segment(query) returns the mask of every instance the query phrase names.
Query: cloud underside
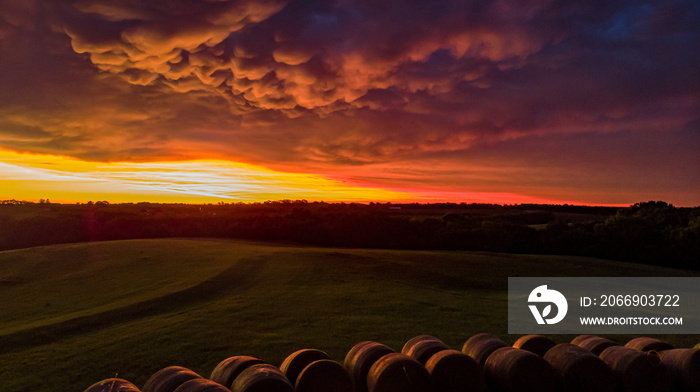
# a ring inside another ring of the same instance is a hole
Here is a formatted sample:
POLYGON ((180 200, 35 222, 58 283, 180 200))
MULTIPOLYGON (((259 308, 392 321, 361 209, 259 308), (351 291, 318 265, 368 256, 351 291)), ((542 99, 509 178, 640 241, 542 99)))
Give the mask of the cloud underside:
POLYGON ((143 161, 212 158, 261 164, 284 171, 317 173, 366 185, 419 189, 429 192, 517 190, 530 195, 556 194, 567 200, 584 191, 592 201, 627 202, 630 197, 674 195, 685 203, 697 203, 697 151, 700 146, 700 53, 692 48, 700 47, 700 6, 691 0, 649 5, 622 1, 587 3, 547 1, 389 1, 377 2, 253 0, 235 1, 33 1, 3 0, 0 30, 0 146, 17 151, 64 155, 92 161, 143 161))

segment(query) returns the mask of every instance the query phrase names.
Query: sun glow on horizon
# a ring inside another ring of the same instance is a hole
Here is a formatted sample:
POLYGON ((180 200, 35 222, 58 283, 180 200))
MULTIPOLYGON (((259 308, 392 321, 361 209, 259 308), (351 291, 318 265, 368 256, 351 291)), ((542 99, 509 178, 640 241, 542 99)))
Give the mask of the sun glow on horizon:
POLYGON ((402 200, 417 199, 413 194, 368 187, 356 186, 336 180, 331 180, 319 175, 277 172, 261 166, 221 160, 197 160, 177 162, 148 162, 144 163, 116 162, 108 163, 83 161, 76 159, 52 155, 22 154, 0 149, 0 180, 1 198, 28 199, 50 198, 53 202, 72 202, 94 200, 105 200, 111 202, 182 202, 186 203, 229 202, 253 202, 286 199, 304 199, 312 201, 345 201, 350 202, 402 200))
MULTIPOLYGON (((280 172, 261 166, 237 162, 211 159, 152 162, 91 162, 63 156, 21 153, 0 149, 0 199, 12 199, 34 201, 45 199, 60 203, 70 203, 90 201, 176 203, 260 202, 284 199, 335 202, 356 202, 437 203, 454 202, 498 204, 591 204, 584 201, 560 200, 508 192, 488 191, 448 190, 441 188, 382 188, 366 182, 343 181, 340 177, 333 178, 315 174, 280 172)), ((629 204, 604 204, 611 206, 625 206, 629 204)))

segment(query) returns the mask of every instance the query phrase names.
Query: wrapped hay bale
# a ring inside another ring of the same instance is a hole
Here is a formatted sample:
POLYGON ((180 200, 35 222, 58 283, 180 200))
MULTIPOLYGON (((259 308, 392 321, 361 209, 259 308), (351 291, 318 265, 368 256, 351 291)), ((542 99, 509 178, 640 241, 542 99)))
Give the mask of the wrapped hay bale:
POLYGON ((483 370, 487 385, 489 389, 498 392, 553 392, 556 387, 556 373, 548 363, 541 357, 531 352, 511 347, 503 347, 494 351, 485 362, 483 370))
POLYGON ((674 349, 675 347, 668 343, 655 338, 647 337, 638 337, 629 341, 625 346, 626 347, 645 352, 653 350, 656 351, 660 351, 674 349))
POLYGON ((236 392, 294 392, 294 387, 281 371, 275 366, 267 364, 257 364, 249 367, 242 371, 232 384, 231 391, 236 392))
POLYGON ((142 389, 143 392, 174 392, 177 387, 188 381, 197 378, 201 378, 198 374, 186 368, 178 366, 171 366, 162 369, 153 374, 145 383, 142 389))
POLYGON ((324 351, 313 349, 302 349, 290 354, 283 362, 280 367, 280 369, 291 383, 294 385, 298 376, 306 366, 315 361, 323 359, 331 359, 324 351))
POLYGON ((443 350, 448 350, 449 348, 446 344, 439 339, 429 335, 420 335, 409 340, 404 346, 401 352, 420 362, 421 364, 425 365, 429 358, 433 356, 436 353, 443 350))
POLYGON ((404 354, 396 353, 392 353, 383 356, 372 365, 367 376, 367 384, 369 392, 430 392, 432 389, 430 375, 424 366, 414 359, 404 354))
POLYGON ((439 339, 431 335, 418 335, 408 340, 403 347, 401 352, 407 355, 406 352, 416 343, 425 340, 433 340, 443 342, 439 339))
POLYGON ((485 382, 481 368, 475 360, 462 352, 450 349, 440 351, 435 354, 429 359, 425 365, 431 377, 434 391, 443 392, 483 392, 485 389, 485 382))
POLYGON ((133 384, 126 380, 118 378, 110 378, 98 382, 94 384, 87 388, 84 392, 140 392, 138 388, 133 384))
POLYGON ((265 362, 257 358, 249 356, 234 356, 226 359, 219 363, 212 372, 210 376, 211 380, 230 388, 237 377, 242 372, 249 367, 258 364, 265 364, 265 362))
POLYGON ((367 392, 367 376, 371 367, 381 358, 388 354, 396 352, 388 346, 376 342, 366 341, 356 344, 347 354, 344 361, 344 366, 353 381, 354 390, 358 392, 367 392))
POLYGON ((540 335, 525 335, 516 340, 512 347, 521 349, 529 351, 543 357, 548 350, 557 345, 557 343, 550 339, 544 336, 540 335))
POLYGON ((600 355, 606 348, 613 346, 617 346, 617 343, 609 339, 593 335, 581 335, 574 338, 570 343, 583 348, 591 352, 596 355, 600 355))
POLYGON ((554 369, 558 374, 559 389, 563 391, 572 392, 586 392, 590 391, 607 392, 613 392, 616 387, 616 379, 614 374, 610 368, 598 356, 587 350, 576 345, 564 343, 555 346, 546 352, 544 358, 554 369))
POLYGON ((691 349, 678 349, 666 350, 659 353, 661 361, 666 367, 669 373, 671 380, 671 390, 683 392, 700 392, 700 349, 695 348, 691 349))
POLYGON ((643 352, 623 346, 612 346, 607 348, 600 354, 600 358, 612 369, 616 376, 619 390, 634 392, 647 392, 645 391, 665 392, 669 391, 669 386, 670 382, 666 368, 661 362, 659 355, 655 351, 643 352))
POLYGON ((297 377, 295 385, 296 392, 353 392, 353 385, 350 376, 343 366, 336 362, 329 359, 322 359, 313 362, 306 366, 297 377))
POLYGON ((213 381, 207 379, 201 378, 196 378, 185 382, 175 389, 175 392, 230 392, 230 390, 222 385, 213 381))
POLYGON ((486 333, 480 333, 469 338, 462 347, 462 352, 471 357, 483 368, 484 365, 489 355, 499 348, 508 347, 508 345, 500 339, 494 335, 486 333))

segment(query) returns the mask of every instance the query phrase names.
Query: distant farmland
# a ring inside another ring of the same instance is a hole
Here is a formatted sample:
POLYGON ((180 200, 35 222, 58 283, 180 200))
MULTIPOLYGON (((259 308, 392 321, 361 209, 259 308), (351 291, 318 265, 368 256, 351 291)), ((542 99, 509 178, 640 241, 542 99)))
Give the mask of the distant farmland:
POLYGON ((387 249, 487 251, 523 254, 539 254, 585 256, 689 269, 700 269, 700 207, 678 208, 663 202, 650 201, 623 208, 563 205, 506 205, 451 203, 429 204, 361 204, 329 203, 284 200, 275 202, 204 205, 140 203, 111 204, 104 202, 77 204, 30 203, 13 200, 0 200, 0 251, 43 245, 112 240, 161 238, 222 238, 248 240, 286 242, 315 246, 387 249))
MULTIPOLYGON (((512 344, 518 336, 507 336, 506 288, 507 276, 686 276, 695 272, 583 257, 519 255, 482 252, 326 248, 214 239, 149 239, 55 245, 0 252, 0 371, 3 392, 82 390, 97 381, 117 374, 141 386, 157 369, 180 364, 207 377, 219 361, 234 355, 253 355, 278 366, 288 354, 304 347, 325 350, 332 358, 340 361, 354 344, 367 339, 381 342, 399 350, 406 340, 420 334, 432 334, 458 350, 467 338, 479 332, 492 332, 512 344)), ((670 335, 660 337, 681 347, 693 347, 700 339, 693 335, 670 335)), ((622 343, 632 336, 611 336, 622 343)), ((559 341, 569 341, 572 336, 561 336, 559 341)))

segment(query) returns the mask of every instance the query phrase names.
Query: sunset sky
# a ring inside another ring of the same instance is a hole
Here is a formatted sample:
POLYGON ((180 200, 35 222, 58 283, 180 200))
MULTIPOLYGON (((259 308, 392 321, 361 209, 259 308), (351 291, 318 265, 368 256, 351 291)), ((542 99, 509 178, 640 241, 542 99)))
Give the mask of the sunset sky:
POLYGON ((285 199, 340 201, 433 201, 520 203, 528 202, 621 205, 660 199, 681 206, 700 206, 700 3, 696 0, 664 1, 432 0, 287 0, 83 0, 0 0, 0 199, 79 201, 243 202, 285 199))

